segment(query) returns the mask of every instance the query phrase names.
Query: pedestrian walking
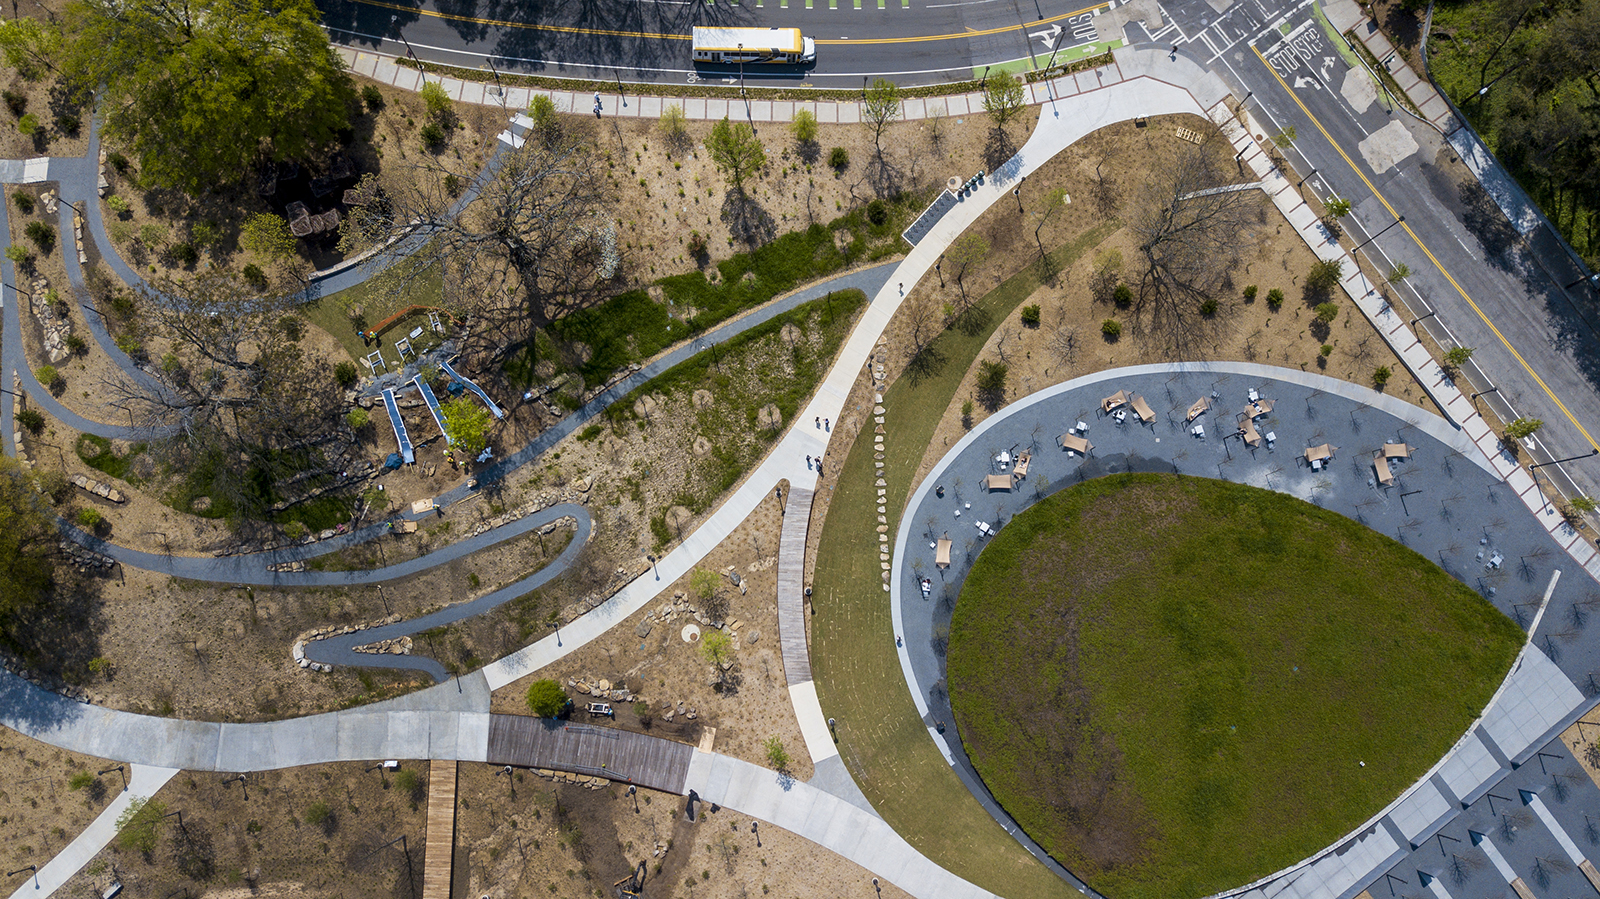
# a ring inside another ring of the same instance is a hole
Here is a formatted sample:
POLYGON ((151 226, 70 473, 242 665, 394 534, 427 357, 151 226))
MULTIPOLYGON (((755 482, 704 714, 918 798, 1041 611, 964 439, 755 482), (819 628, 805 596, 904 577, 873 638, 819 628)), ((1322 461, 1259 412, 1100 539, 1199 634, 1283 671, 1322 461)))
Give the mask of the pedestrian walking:
POLYGON ((597 91, 594 96, 594 112, 598 119, 601 115, 602 107, 601 97, 597 91))
POLYGON ((829 419, 824 419, 823 421, 825 430, 831 434, 831 423, 829 419))
POLYGON ((820 415, 814 419, 815 427, 821 429, 821 420, 820 415))
POLYGON ((897 284, 899 293, 902 297, 904 295, 903 282, 897 284))
POLYGON ((812 470, 812 458, 808 453, 806 456, 806 462, 808 469, 808 471, 812 470))

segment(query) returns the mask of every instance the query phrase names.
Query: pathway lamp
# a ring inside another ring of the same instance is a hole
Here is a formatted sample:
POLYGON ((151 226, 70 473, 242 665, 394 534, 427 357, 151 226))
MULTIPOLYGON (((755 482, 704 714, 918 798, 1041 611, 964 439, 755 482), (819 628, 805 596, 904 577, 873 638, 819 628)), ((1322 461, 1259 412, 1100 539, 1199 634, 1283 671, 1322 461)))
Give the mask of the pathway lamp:
POLYGON ((129 789, 128 781, 124 765, 118 765, 97 772, 97 776, 102 776, 112 771, 116 771, 120 773, 124 782, 124 793, 129 789))
POLYGON ((37 877, 37 865, 31 864, 7 873, 8 877, 27 871, 31 871, 36 890, 41 889, 37 877))

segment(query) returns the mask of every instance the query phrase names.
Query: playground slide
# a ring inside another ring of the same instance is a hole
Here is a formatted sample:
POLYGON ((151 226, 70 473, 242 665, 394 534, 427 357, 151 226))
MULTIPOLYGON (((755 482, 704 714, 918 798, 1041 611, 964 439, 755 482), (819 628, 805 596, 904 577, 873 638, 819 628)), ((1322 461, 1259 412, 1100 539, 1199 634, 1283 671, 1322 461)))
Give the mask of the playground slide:
POLYGON ((446 438, 448 444, 454 444, 443 423, 441 407, 435 395, 428 384, 423 381, 420 375, 413 379, 413 383, 419 387, 421 393, 441 432, 446 438))
POLYGON ((455 371, 447 361, 441 361, 442 370, 449 376, 462 383, 484 401, 494 417, 498 419, 504 418, 504 411, 492 401, 483 389, 472 381, 455 371))
POLYGON ((413 446, 403 421, 392 389, 384 389, 382 393, 385 406, 391 421, 403 461, 407 464, 413 464, 415 460, 413 446))

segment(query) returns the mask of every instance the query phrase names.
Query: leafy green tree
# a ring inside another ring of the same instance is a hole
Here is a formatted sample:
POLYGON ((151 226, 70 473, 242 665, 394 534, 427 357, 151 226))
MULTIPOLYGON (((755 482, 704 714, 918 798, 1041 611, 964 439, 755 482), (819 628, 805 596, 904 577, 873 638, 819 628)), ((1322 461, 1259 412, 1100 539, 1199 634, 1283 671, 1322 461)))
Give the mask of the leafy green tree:
POLYGON ((369 426, 371 420, 369 412, 365 409, 358 407, 354 407, 346 415, 346 420, 352 430, 359 431, 369 426))
POLYGON ((717 168, 725 173, 735 193, 743 193, 745 180, 765 165, 766 157, 764 148, 748 123, 731 123, 726 115, 722 120, 715 125, 707 142, 707 147, 717 168))
POLYGON ((116 821, 118 843, 124 850, 150 854, 156 847, 163 819, 167 812, 165 804, 156 798, 134 798, 116 821))
POLYGON ((711 629, 704 634, 701 641, 701 653, 707 662, 720 668, 732 658, 732 642, 728 634, 719 629, 711 629))
POLYGON ((1330 302, 1324 302, 1315 307, 1316 320, 1327 325, 1336 319, 1339 312, 1339 308, 1337 304, 1330 302))
POLYGON ((660 130, 669 147, 674 150, 681 150, 688 146, 689 140, 689 135, 687 130, 685 113, 680 105, 676 103, 671 103, 663 110, 659 123, 660 130))
POLYGON ((1022 111, 1024 103, 1024 91, 1022 83, 1013 76, 1004 72, 994 72, 983 82, 983 103, 985 111, 991 118, 997 128, 1002 129, 1022 111))
POLYGON ((882 156, 881 138, 888 126, 902 115, 900 92, 898 85, 886 79, 878 78, 864 93, 862 113, 864 122, 872 132, 877 155, 882 156))
POLYGON ((263 155, 277 160, 303 158, 335 142, 346 127, 356 95, 340 57, 331 48, 319 24, 320 15, 311 0, 215 0, 206 3, 168 2, 161 0, 75 0, 66 9, 62 70, 82 97, 102 86, 106 137, 129 146, 140 158, 143 183, 198 194, 215 185, 239 182, 250 174, 254 162, 263 155))
POLYGON ((1294 126, 1291 125, 1274 134, 1271 139, 1276 146, 1281 149, 1288 149, 1294 143, 1297 138, 1297 132, 1294 126))
POLYGON ((980 361, 976 385, 980 398, 986 407, 992 411, 1004 403, 1005 392, 1008 373, 1008 366, 1004 363, 991 360, 980 361))
POLYGON ((285 260, 295 253, 296 241, 285 219, 273 213, 258 213, 247 219, 241 228, 239 242, 243 248, 270 261, 285 260))
POLYGON ((1542 428, 1543 422, 1539 419, 1523 417, 1510 422, 1506 427, 1505 431, 1506 437, 1512 440, 1522 440, 1532 435, 1542 428))
POLYGON ((431 118, 438 120, 444 120, 449 116, 452 110, 452 101, 449 95, 444 89, 441 82, 425 81, 420 91, 420 95, 424 102, 431 118))
POLYGON ((534 96, 530 102, 529 111, 529 116, 532 120, 534 129, 542 135, 548 141, 552 141, 560 135, 561 131, 560 122, 552 99, 548 95, 539 94, 534 96))
POLYGON ((1374 371, 1372 378, 1374 385, 1380 389, 1384 387, 1392 375, 1392 371, 1390 367, 1386 365, 1380 365, 1374 371))
POLYGON ((1405 263, 1396 263, 1385 277, 1388 283, 1395 284, 1407 278, 1412 274, 1412 270, 1405 263))
POLYGON ((1307 291, 1314 294, 1321 294, 1330 291, 1338 282, 1342 276, 1342 259, 1317 260, 1312 266, 1306 277, 1305 286, 1307 291))
POLYGON ((464 397, 443 404, 442 409, 445 426, 456 448, 470 457, 478 455, 487 444, 488 433, 492 425, 492 419, 487 409, 474 398, 464 397))
POLYGON ((1342 218, 1348 215, 1351 210, 1351 202, 1347 199, 1335 196, 1330 196, 1325 203, 1328 213, 1332 215, 1336 218, 1342 218))
POLYGON ((1474 348, 1462 346, 1456 346, 1444 354, 1444 369, 1451 375, 1455 374, 1474 354, 1474 348))
POLYGON ((527 707, 538 717, 553 718, 559 716, 568 703, 568 698, 558 681, 550 679, 537 679, 529 686, 526 696, 527 707))
POLYGON ((48 557, 56 542, 51 513, 38 488, 38 478, 10 457, 0 456, 0 635, 7 635, 18 623, 18 616, 33 609, 45 599, 53 580, 53 569, 48 557))
POLYGON ((45 70, 56 72, 63 44, 60 31, 34 18, 24 17, 0 23, 0 53, 7 65, 18 70, 23 77, 31 80, 42 76, 45 70))

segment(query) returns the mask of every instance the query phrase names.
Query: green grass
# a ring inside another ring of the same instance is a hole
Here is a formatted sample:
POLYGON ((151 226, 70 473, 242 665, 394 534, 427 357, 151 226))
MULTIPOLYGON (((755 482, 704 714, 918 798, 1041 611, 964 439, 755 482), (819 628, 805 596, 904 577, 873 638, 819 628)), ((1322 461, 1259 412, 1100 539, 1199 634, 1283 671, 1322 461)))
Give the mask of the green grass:
MULTIPOLYGON (((1077 897, 1078 893, 1036 861, 980 807, 937 752, 909 697, 894 648, 894 634, 875 545, 869 538, 876 519, 871 428, 867 427, 846 458, 821 536, 817 557, 828 561, 815 569, 811 657, 824 713, 838 719, 841 755, 861 789, 883 817, 918 850, 953 873, 997 894, 1020 897, 1077 897)), ((901 377, 885 396, 887 515, 892 534, 916 470, 943 412, 990 335, 1040 284, 1042 271, 1034 264, 976 301, 971 331, 947 330, 932 343, 932 356, 944 361, 924 367, 918 377, 901 377)), ((1049 271, 1061 271, 1118 229, 1118 222, 1107 222, 1049 254, 1049 271)))
POLYGON ((1096 889, 1126 899, 1198 897, 1245 883, 1298 861, 1340 838, 1393 800, 1449 748, 1487 703, 1524 640, 1520 629, 1481 597, 1408 547, 1337 514, 1273 491, 1169 474, 1106 476, 1057 493, 1014 518, 980 554, 963 588, 950 629, 948 684, 963 740, 991 792, 1041 845, 1096 889))
MULTIPOLYGON (((375 348, 364 345, 352 322, 350 310, 361 307, 366 328, 372 328, 395 312, 412 305, 440 306, 443 298, 442 277, 435 271, 417 279, 400 296, 388 296, 371 280, 303 305, 298 309, 308 320, 328 333, 358 362, 375 348)), ((426 323, 426 315, 419 313, 390 328, 397 336, 403 336, 418 324, 426 323)), ((393 340, 385 339, 384 358, 393 366, 399 361, 393 349, 393 340)), ((429 339, 432 332, 426 331, 417 344, 419 352, 423 351, 423 340, 429 339)))
MULTIPOLYGON (((532 356, 542 360, 569 360, 557 369, 579 375, 587 388, 600 384, 628 364, 647 360, 670 346, 796 288, 857 263, 873 261, 903 252, 906 247, 899 234, 925 205, 927 196, 907 193, 900 201, 878 205, 880 222, 872 222, 867 207, 858 208, 826 224, 784 234, 758 248, 717 262, 715 283, 701 270, 657 280, 666 304, 653 301, 645 289, 620 294, 596 306, 569 314, 535 335, 532 356), (579 354, 561 351, 579 344, 587 348, 583 362, 570 361, 579 354), (842 250, 835 241, 836 231, 849 237, 842 250)), ((539 382, 526 347, 509 358, 505 367, 514 384, 523 388, 539 382)))
POLYGON ((93 469, 135 485, 140 484, 140 479, 129 474, 129 468, 135 458, 146 450, 146 443, 134 444, 126 455, 120 458, 113 453, 108 439, 96 435, 81 434, 76 443, 75 450, 80 459, 93 469))

